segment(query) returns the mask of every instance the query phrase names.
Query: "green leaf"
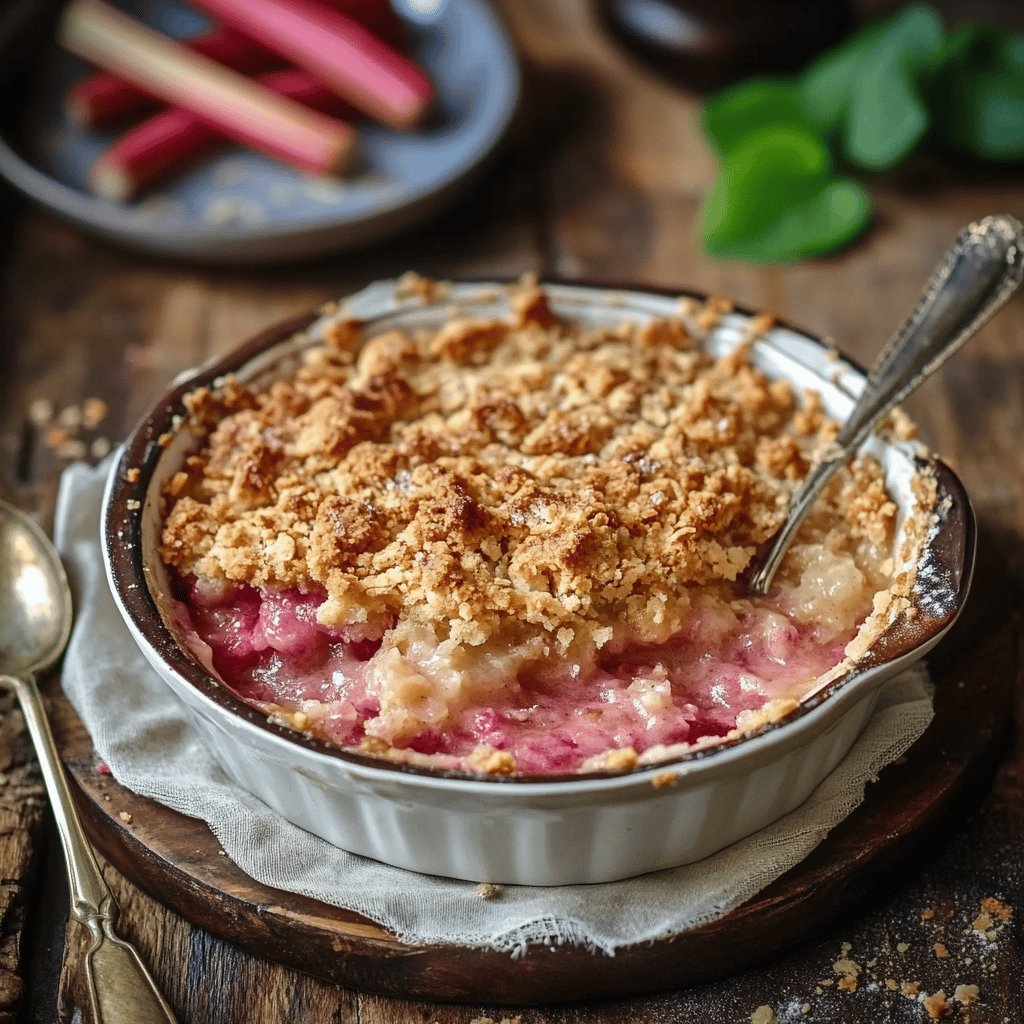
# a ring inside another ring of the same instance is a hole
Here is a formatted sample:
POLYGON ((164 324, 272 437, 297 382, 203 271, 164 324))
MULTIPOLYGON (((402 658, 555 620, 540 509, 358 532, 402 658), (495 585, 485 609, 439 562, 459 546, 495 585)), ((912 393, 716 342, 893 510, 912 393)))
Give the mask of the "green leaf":
POLYGON ((873 22, 855 33, 842 44, 823 53, 804 70, 796 82, 797 94, 805 116, 810 123, 824 132, 829 133, 839 128, 844 121, 861 63, 887 27, 887 22, 873 22))
POLYGON ((884 24, 882 32, 860 59, 850 91, 843 142, 843 153, 852 164, 871 170, 887 169, 898 164, 915 148, 928 130, 929 116, 923 97, 938 66, 942 50, 942 25, 938 15, 930 6, 914 5, 905 9, 884 24))
POLYGON ((934 138, 943 145, 992 162, 1024 160, 1024 34, 1012 34, 989 25, 971 25, 951 35, 944 46, 942 67, 929 97, 934 116, 934 138))
POLYGON ((725 158, 749 133, 768 126, 782 124, 805 124, 806 120, 794 83, 786 79, 765 77, 745 80, 713 96, 705 103, 701 115, 702 129, 719 158, 725 158))
POLYGON ((829 252, 852 240, 866 227, 871 215, 870 201, 864 189, 854 180, 834 176, 830 156, 822 140, 813 131, 797 125, 778 125, 748 134, 731 152, 723 164, 721 175, 704 202, 700 230, 705 249, 714 256, 763 262, 787 262, 829 252))

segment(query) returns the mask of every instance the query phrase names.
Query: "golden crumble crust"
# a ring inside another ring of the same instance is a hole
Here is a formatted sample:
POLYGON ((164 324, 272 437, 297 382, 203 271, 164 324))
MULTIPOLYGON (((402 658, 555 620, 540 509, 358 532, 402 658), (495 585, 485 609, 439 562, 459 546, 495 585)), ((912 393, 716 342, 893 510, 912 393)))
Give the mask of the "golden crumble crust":
MULTIPOLYGON (((430 631, 432 642, 466 650, 496 637, 536 658, 571 658, 585 665, 610 641, 660 643, 677 629, 694 587, 736 580, 784 519, 790 497, 816 452, 836 433, 816 394, 795 395, 787 382, 769 380, 748 358, 753 337, 719 359, 700 347, 682 316, 595 330, 557 320, 542 289, 527 283, 511 291, 509 319, 452 318, 437 331, 388 331, 369 338, 359 320, 339 318, 325 330, 325 343, 305 351, 295 368, 265 387, 250 386, 230 378, 189 395, 187 424, 201 444, 166 489, 161 555, 178 572, 274 589, 325 590, 319 621, 340 630, 365 622, 401 623, 430 631)), ((833 481, 809 522, 843 521, 854 539, 880 546, 890 541, 896 512, 876 461, 864 457, 833 481)), ((729 306, 715 299, 695 320, 710 327, 729 306)), ((412 277, 403 285, 428 300, 437 290, 412 277)))

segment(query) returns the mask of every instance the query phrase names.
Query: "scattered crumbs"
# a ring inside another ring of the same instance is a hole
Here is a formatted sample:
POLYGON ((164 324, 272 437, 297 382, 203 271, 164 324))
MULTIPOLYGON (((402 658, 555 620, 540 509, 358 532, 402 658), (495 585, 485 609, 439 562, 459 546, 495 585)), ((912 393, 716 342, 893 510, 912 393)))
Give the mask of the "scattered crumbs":
POLYGON ((0 787, 6 786, 9 781, 9 777, 5 772, 0 772, 0 787))
POLYGON ((111 796, 108 794, 103 794, 103 800, 107 802, 111 802, 111 796))
POLYGON ((131 467, 125 471, 124 478, 127 483, 136 483, 140 478, 141 472, 138 467, 131 467))
POLYGON ((971 957, 965 957, 964 962, 965 965, 969 966, 973 964, 973 958, 971 957))
POLYGON ((133 816, 129 813, 125 811, 121 811, 118 815, 121 821, 127 824, 131 824, 133 820, 133 816))
POLYGON ((804 1002, 800 1008, 800 1012, 805 1015, 809 1014, 811 1010, 811 1004, 808 1002, 804 1002))
POLYGON ((28 406, 26 415, 29 423, 35 428, 40 429, 48 424, 52 421, 54 414, 54 408, 53 404, 50 400, 43 398, 39 398, 30 402, 28 406))
POLYGON ((81 407, 73 404, 65 407, 56 415, 56 422, 59 426, 75 430, 83 424, 83 415, 81 407))
POLYGON ((899 942, 896 946, 896 950, 900 953, 904 953, 908 951, 910 947, 908 943, 904 942, 899 942))
POLYGON ((160 447, 165 448, 169 447, 173 440, 173 434, 166 432, 160 435, 157 440, 157 443, 160 447))
POLYGON ((859 976, 861 972, 861 968, 859 964, 851 959, 845 957, 836 961, 833 965, 833 970, 836 974, 855 978, 859 976))
POLYGON ((762 1005, 755 1009, 750 1017, 750 1024, 776 1024, 777 1020, 774 1010, 769 1005, 762 1005))
POLYGON ((1012 917, 1013 909, 992 896, 981 899, 979 913, 972 923, 973 930, 982 935, 989 941, 994 941, 1003 927, 1012 917))
POLYGON ((222 850, 224 849, 219 849, 217 852, 218 856, 223 856, 221 857, 227 856, 226 851, 222 850))
POLYGON ((858 985, 858 977, 861 973, 861 968, 859 964, 847 956, 852 947, 850 943, 844 942, 841 946, 841 956, 832 965, 833 972, 840 976, 836 986, 841 990, 848 992, 856 992, 858 985))
POLYGON ((834 984, 834 979, 822 979, 818 984, 823 987, 828 987, 834 984))
POLYGON ((42 443, 61 460, 70 461, 84 459, 91 454, 95 460, 105 457, 111 449, 111 441, 105 437, 96 437, 89 441, 81 436, 82 431, 94 431, 109 414, 109 407, 105 401, 97 397, 89 397, 80 405, 68 405, 55 414, 53 403, 46 399, 36 399, 28 406, 27 417, 32 426, 42 431, 42 443))
POLYGON ((43 439, 45 445, 52 450, 54 450, 71 439, 72 435, 67 428, 59 426, 52 426, 47 429, 43 439))
POLYGON ((865 963, 866 968, 871 969, 875 967, 877 963, 877 957, 873 957, 865 963))
POLYGON ((522 1024, 521 1016, 509 1017, 510 1018, 502 1017, 499 1021, 489 1016, 481 1016, 472 1019, 468 1024, 522 1024))
POLYGON ((884 983, 885 987, 890 991, 896 991, 899 986, 896 981, 892 978, 885 978, 884 983))
POLYGON ((935 910, 929 907, 927 907, 921 910, 921 918, 924 920, 931 920, 935 915, 935 910))
POLYGON ((920 983, 904 981, 901 985, 900 989, 903 995, 913 998, 917 996, 920 992, 920 983))
POLYGON ((135 511, 141 508, 141 501, 134 499, 130 499, 126 502, 126 506, 129 511, 135 511))
POLYGON ((85 442, 76 438, 72 438, 58 445, 53 449, 55 454, 64 461, 74 461, 85 458, 88 452, 88 448, 85 442))
POLYGON ((259 225, 266 221, 265 208, 255 201, 234 196, 220 196, 206 205, 201 214, 202 223, 213 226, 220 226, 228 224, 259 225))
POLYGON ((491 883, 479 883, 475 888, 475 892, 481 899, 488 900, 492 899, 498 896, 501 891, 500 887, 491 883))
POLYGON ((926 996, 921 1003, 931 1020, 938 1020, 950 1013, 952 1009, 946 1000, 945 994, 943 990, 940 990, 930 996, 926 996))
POLYGON ((814 994, 819 996, 823 994, 823 990, 821 986, 819 985, 815 987, 814 994))
POLYGON ((99 774, 108 776, 111 775, 111 770, 109 766, 104 762, 99 762, 96 769, 99 774))
POLYGON ((966 1006, 978 999, 979 995, 979 986, 971 984, 958 984, 954 992, 953 999, 957 1002, 966 1006))
POLYGON ((667 771, 656 774, 651 778, 650 782, 651 788, 658 789, 674 785, 678 780, 678 773, 671 771, 667 771))
POLYGON ((81 411, 81 424, 87 429, 93 429, 105 420, 109 413, 109 407, 105 401, 97 397, 89 397, 84 401, 81 411))
POLYGON ((934 956, 939 959, 946 959, 949 955, 947 947, 942 942, 936 942, 933 946, 934 956))

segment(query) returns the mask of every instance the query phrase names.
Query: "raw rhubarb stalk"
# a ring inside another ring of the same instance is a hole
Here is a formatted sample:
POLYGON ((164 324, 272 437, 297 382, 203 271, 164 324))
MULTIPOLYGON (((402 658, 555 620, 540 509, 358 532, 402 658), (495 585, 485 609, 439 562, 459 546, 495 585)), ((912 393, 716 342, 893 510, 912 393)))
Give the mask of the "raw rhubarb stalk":
POLYGON ((433 85, 423 71, 351 18, 316 0, 193 0, 196 4, 221 21, 308 71, 359 109, 386 124, 399 129, 413 128, 423 120, 433 100, 433 85))
MULTIPOLYGON (((104 128, 123 120, 129 116, 152 108, 156 104, 154 98, 131 83, 108 72, 100 72, 74 84, 68 92, 68 108, 75 123, 92 128, 104 128)), ((269 70, 281 64, 281 58, 254 43, 248 38, 226 27, 220 27, 209 32, 183 41, 183 45, 238 72, 252 74, 269 70)))
MULTIPOLYGON (((107 72, 100 72, 74 84, 68 92, 68 107, 73 119, 82 126, 97 129, 107 128, 134 115, 152 109, 156 104, 153 98, 130 83, 107 72)), ((234 70, 250 75, 268 71, 281 65, 283 58, 224 25, 182 41, 184 45, 234 70)), ((327 0, 330 4, 358 22, 378 37, 395 46, 400 46, 403 38, 403 25, 387 0, 327 0)))
MULTIPOLYGON (((90 185, 95 193, 113 201, 129 201, 149 186, 173 173, 224 139, 218 131, 189 111, 177 108, 170 108, 155 115, 123 135, 95 162, 90 172, 90 185)), ((338 113, 345 103, 307 72, 289 69, 263 75, 257 81, 276 93, 323 112, 338 113)))
POLYGON ((286 98, 161 35, 100 0, 74 0, 65 11, 59 30, 59 41, 71 52, 116 74, 170 104, 189 111, 227 137, 278 158, 298 168, 320 174, 331 174, 341 170, 351 151, 355 133, 349 125, 286 98))

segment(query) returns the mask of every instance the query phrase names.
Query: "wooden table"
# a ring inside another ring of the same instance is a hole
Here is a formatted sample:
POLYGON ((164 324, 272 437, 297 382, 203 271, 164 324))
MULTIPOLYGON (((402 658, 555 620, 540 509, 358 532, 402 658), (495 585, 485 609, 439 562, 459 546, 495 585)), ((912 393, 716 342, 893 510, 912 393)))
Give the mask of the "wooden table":
MULTIPOLYGON (((438 276, 508 276, 530 269, 548 275, 699 288, 779 313, 830 336, 852 355, 868 361, 912 302, 936 257, 963 223, 991 211, 1024 212, 1024 185, 1018 173, 946 167, 924 160, 873 187, 879 213, 868 238, 844 254, 795 267, 761 268, 706 260, 694 242, 694 219, 715 167, 698 134, 695 101, 645 72, 601 34, 580 0, 506 0, 504 8, 523 51, 528 90, 514 134, 487 177, 451 213, 412 235, 354 256, 268 271, 207 270, 159 263, 107 247, 37 212, 22 210, 14 224, 0 307, 0 493, 48 520, 62 463, 30 420, 32 400, 46 397, 59 408, 101 396, 111 412, 95 435, 118 439, 176 372, 229 347, 267 323, 407 267, 438 276)), ((991 943, 970 929, 982 898, 996 895, 1024 916, 1024 752, 1014 736, 1004 755, 990 796, 919 863, 869 896, 858 913, 822 923, 817 938, 781 959, 698 990, 600 1005, 523 1010, 410 1003, 343 990, 249 956, 186 923, 106 868, 127 926, 185 1023, 212 1024, 272 1021, 380 1024, 466 1024, 479 1017, 548 1024, 636 1021, 744 1023, 759 1006, 771 1006, 781 1021, 867 1022, 926 1020, 925 1008, 898 988, 906 980, 929 992, 974 982, 982 999, 954 1018, 981 1024, 1024 1021, 1024 957, 1017 918, 991 943), (855 993, 838 989, 832 966, 846 942, 865 970, 855 993), (939 935, 949 955, 936 954, 939 935)), ((1017 620, 1024 591, 1024 306, 1019 299, 950 366, 907 404, 929 442, 956 467, 974 499, 981 522, 981 564, 1000 567, 1000 591, 977 597, 986 613, 1017 620)), ((60 857, 18 714, 0 718, 0 1022, 45 1022, 87 1019, 64 951, 79 949, 78 927, 69 925, 60 857)))

